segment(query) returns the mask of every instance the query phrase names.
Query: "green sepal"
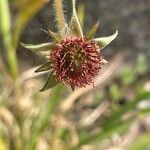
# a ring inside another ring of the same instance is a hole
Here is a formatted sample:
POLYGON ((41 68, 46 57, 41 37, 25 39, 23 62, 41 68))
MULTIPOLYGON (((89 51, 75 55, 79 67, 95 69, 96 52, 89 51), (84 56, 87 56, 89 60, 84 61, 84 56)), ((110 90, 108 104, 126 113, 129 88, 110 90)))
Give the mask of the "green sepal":
POLYGON ((102 49, 112 42, 117 36, 118 35, 118 31, 116 29, 116 32, 112 35, 107 37, 103 37, 94 39, 99 47, 101 48, 99 49, 102 49))
POLYGON ((48 55, 49 57, 49 51, 51 51, 52 50, 54 45, 51 43, 45 43, 34 45, 33 44, 29 44, 21 43, 22 46, 30 50, 37 55, 39 55, 37 56, 46 61, 50 60, 49 59, 48 55))
POLYGON ((20 43, 22 46, 34 52, 48 51, 52 49, 53 45, 52 43, 48 42, 49 43, 36 44, 38 45, 24 43, 20 43))
POLYGON ((85 38, 87 40, 88 40, 92 39, 95 35, 100 23, 99 21, 86 33, 85 38))
POLYGON ((42 92, 54 87, 54 85, 55 87, 58 83, 52 75, 53 74, 50 74, 46 83, 44 86, 40 91, 42 92))
POLYGON ((51 66, 51 62, 48 62, 42 65, 36 70, 35 71, 36 73, 50 70, 52 67, 51 66))
POLYGON ((50 30, 49 29, 48 34, 51 38, 52 36, 52 39, 56 42, 61 42, 59 41, 63 40, 63 36, 58 33, 54 32, 50 30))
POLYGON ((54 41, 58 42, 62 40, 63 38, 63 36, 58 33, 54 32, 50 30, 48 31, 44 29, 41 28, 42 31, 51 37, 54 41))
POLYGON ((73 12, 69 27, 68 28, 67 36, 74 37, 74 36, 77 37, 83 37, 83 34, 81 25, 79 19, 77 15, 76 8, 75 9, 76 0, 72 0, 72 4, 73 12))

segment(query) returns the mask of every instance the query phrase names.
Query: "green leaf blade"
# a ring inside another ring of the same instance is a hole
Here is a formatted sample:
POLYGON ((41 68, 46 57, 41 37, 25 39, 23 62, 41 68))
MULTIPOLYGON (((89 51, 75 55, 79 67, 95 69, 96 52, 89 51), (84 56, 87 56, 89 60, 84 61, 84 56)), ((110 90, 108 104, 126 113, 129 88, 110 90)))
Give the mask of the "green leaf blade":
POLYGON ((46 83, 42 89, 40 91, 42 92, 54 87, 55 86, 59 83, 54 79, 55 78, 51 75, 53 74, 50 74, 46 83))
POLYGON ((50 70, 51 68, 51 62, 48 62, 46 63, 41 66, 36 70, 35 71, 36 73, 50 70))
POLYGON ((35 16, 38 11, 42 9, 42 7, 49 1, 47 0, 31 0, 33 1, 29 1, 20 11, 16 19, 16 22, 15 31, 13 35, 13 39, 14 39, 13 41, 14 47, 17 47, 18 45, 19 38, 21 34, 21 33, 29 21, 35 16))
POLYGON ((118 31, 116 29, 116 31, 113 35, 106 37, 96 38, 95 40, 98 45, 99 45, 100 49, 102 49, 112 42, 117 36, 118 35, 118 31))

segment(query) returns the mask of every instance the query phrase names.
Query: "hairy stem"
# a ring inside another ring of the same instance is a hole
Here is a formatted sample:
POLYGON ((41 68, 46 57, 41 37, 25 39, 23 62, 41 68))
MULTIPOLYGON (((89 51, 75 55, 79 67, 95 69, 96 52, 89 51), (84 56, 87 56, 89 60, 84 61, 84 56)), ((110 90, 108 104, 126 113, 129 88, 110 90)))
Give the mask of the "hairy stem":
POLYGON ((56 18, 57 23, 58 27, 60 33, 63 33, 64 32, 67 25, 66 22, 64 14, 62 0, 54 0, 54 6, 56 18))

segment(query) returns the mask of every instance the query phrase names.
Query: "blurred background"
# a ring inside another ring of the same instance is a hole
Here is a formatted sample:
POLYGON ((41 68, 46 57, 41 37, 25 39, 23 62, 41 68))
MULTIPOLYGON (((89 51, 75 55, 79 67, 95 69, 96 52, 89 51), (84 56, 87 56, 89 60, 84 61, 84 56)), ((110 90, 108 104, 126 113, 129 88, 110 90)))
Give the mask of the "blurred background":
MULTIPOLYGON (((84 33, 100 19, 100 26, 95 37, 109 36, 117 30, 119 31, 118 37, 108 46, 103 51, 105 59, 109 61, 109 64, 105 65, 95 80, 95 84, 96 88, 91 87, 76 89, 73 93, 67 85, 60 85, 45 92, 39 92, 43 84, 46 80, 47 76, 43 76, 34 74, 35 67, 45 62, 39 56, 21 46, 20 42, 36 44, 48 42, 52 40, 41 29, 57 31, 54 9, 53 8, 53 0, 0 0, 0 150, 74 150, 78 149, 85 150, 150 150, 150 58, 150 26, 150 0, 77 0, 77 6, 78 14, 83 25, 84 29, 84 33)), ((69 21, 72 13, 70 0, 63 0, 63 6, 67 21, 69 21)))

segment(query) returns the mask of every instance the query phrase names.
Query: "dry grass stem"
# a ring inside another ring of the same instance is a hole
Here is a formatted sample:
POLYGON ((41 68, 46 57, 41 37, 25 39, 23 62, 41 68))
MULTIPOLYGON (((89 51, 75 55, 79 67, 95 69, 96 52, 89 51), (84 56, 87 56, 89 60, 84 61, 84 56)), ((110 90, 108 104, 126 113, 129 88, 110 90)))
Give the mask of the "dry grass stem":
POLYGON ((105 101, 99 105, 94 111, 93 109, 93 112, 87 116, 87 117, 82 120, 81 119, 81 124, 80 122, 81 126, 85 127, 90 126, 105 112, 109 107, 109 102, 107 101, 105 101))

